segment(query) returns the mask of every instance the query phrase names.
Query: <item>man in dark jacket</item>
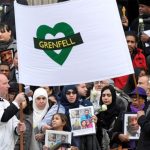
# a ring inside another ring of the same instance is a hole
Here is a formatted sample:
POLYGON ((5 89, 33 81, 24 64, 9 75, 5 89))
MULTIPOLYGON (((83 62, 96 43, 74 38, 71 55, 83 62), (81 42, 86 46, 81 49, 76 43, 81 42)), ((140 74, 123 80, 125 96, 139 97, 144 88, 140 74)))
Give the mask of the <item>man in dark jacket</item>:
POLYGON ((138 114, 138 123, 141 127, 141 132, 140 137, 138 143, 137 150, 150 150, 150 106, 147 110, 147 112, 145 115, 144 111, 138 111, 137 116, 138 114))
POLYGON ((150 1, 146 0, 138 0, 139 13, 139 17, 134 20, 133 21, 131 24, 130 28, 133 32, 134 31, 138 32, 138 28, 140 28, 140 25, 139 18, 142 18, 144 22, 144 31, 147 30, 149 30, 150 28, 150 26, 149 21, 145 20, 148 19, 150 16, 150 1))

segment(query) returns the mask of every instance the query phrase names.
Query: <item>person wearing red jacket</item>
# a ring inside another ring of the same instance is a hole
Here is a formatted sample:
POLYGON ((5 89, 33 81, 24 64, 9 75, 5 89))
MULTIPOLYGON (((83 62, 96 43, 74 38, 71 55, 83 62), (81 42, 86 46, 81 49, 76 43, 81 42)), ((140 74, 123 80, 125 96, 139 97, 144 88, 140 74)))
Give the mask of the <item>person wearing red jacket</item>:
MULTIPOLYGON (((142 49, 137 48, 137 37, 135 33, 131 31, 126 31, 128 32, 125 32, 126 39, 128 46, 132 61, 132 62, 134 69, 137 68, 141 68, 147 70, 146 58, 145 57, 143 53, 142 54, 142 49)), ((128 80, 128 75, 124 76, 122 76, 120 77, 114 78, 114 82, 115 86, 119 88, 119 89, 123 89, 125 86, 128 80)))

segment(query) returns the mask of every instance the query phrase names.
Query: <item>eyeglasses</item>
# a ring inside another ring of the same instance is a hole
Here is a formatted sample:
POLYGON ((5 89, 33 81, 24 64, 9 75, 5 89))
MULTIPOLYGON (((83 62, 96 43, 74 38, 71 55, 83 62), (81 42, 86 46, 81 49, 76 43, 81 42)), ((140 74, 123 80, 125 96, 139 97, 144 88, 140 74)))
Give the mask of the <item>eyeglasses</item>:
POLYGON ((72 94, 73 95, 78 93, 75 91, 68 91, 67 90, 66 95, 71 95, 72 94))

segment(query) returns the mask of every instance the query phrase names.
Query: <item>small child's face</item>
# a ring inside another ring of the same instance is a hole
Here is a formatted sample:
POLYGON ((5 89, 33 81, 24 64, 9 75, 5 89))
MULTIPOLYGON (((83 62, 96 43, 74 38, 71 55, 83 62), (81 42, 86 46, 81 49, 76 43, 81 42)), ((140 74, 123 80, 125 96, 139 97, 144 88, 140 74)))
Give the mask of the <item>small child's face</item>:
POLYGON ((53 129, 57 129, 62 127, 63 129, 64 124, 60 116, 56 114, 53 118, 52 123, 52 125, 53 129))
POLYGON ((81 124, 83 128, 84 127, 86 126, 86 121, 84 119, 81 124))

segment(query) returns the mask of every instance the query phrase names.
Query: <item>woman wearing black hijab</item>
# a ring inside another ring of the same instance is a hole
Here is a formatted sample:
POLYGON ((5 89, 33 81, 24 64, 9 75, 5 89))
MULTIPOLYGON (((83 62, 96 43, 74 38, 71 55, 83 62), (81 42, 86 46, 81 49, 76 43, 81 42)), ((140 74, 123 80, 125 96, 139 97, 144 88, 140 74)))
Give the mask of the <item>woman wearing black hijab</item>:
MULTIPOLYGON (((69 119, 70 121, 69 114, 69 109, 77 108, 81 107, 92 106, 92 103, 90 101, 86 100, 83 101, 82 104, 80 102, 78 97, 78 93, 75 85, 67 85, 69 86, 64 86, 63 91, 62 89, 61 101, 61 105, 63 105, 65 109, 65 113, 68 118, 68 121, 69 119)), ((81 136, 73 137, 72 144, 74 146, 78 147, 79 149, 80 150, 100 150, 99 143, 98 145, 97 139, 95 135, 85 135, 81 136)), ((69 120, 68 126, 71 132, 71 126, 70 122, 69 120)))
POLYGON ((97 113, 98 122, 97 120, 97 134, 96 132, 97 138, 98 140, 100 145, 102 145, 102 147, 109 146, 109 140, 107 144, 105 143, 103 143, 103 137, 105 136, 103 132, 103 129, 105 129, 105 132, 106 130, 109 135, 111 131, 111 129, 116 119, 119 116, 120 112, 120 111, 116 104, 116 92, 113 86, 109 85, 107 86, 106 86, 102 89, 100 99, 100 105, 102 106, 104 103, 107 107, 107 110, 105 111, 100 111, 98 115, 97 113))

